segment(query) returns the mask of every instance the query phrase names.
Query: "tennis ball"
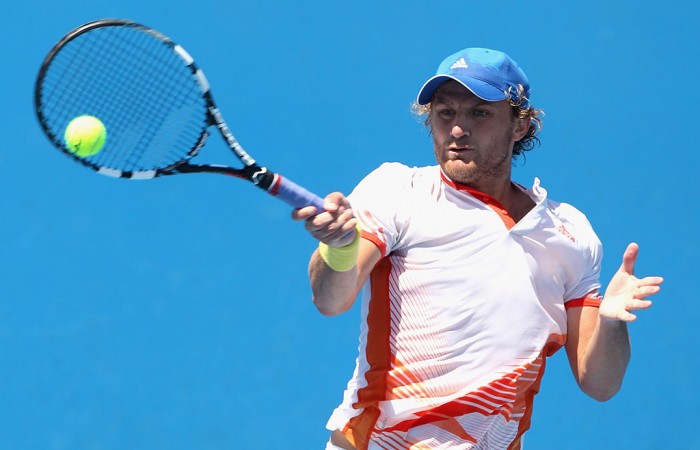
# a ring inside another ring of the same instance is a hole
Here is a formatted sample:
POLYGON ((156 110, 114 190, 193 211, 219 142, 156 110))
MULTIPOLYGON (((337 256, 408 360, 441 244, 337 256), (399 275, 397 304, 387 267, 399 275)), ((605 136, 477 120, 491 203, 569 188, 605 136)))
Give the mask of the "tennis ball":
POLYGON ((76 155, 80 157, 86 157, 94 155, 102 149, 105 143, 107 136, 106 129, 103 123, 96 117, 89 115, 82 115, 72 119, 66 128, 64 136, 65 142, 69 150, 76 155))

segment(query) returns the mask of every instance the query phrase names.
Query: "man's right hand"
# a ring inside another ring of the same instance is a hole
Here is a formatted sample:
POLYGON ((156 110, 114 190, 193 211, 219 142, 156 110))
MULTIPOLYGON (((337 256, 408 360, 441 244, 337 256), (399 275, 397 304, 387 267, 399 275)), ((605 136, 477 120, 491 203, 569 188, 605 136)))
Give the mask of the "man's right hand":
POLYGON ((352 207, 346 197, 341 192, 335 192, 327 195, 324 199, 324 211, 316 215, 316 208, 312 206, 296 209, 292 213, 292 219, 298 221, 302 220, 305 221, 305 228, 314 238, 332 247, 341 247, 352 243, 355 237, 357 220, 353 215, 352 207))

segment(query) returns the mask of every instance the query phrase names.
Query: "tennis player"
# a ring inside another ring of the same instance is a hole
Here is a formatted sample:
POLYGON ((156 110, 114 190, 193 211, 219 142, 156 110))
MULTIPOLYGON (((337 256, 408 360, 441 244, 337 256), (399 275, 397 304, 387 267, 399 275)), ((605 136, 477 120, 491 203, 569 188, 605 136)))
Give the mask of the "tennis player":
POLYGON ((652 306, 647 298, 660 290, 661 277, 636 278, 633 271, 639 248, 632 242, 624 252, 621 265, 603 293, 600 282, 602 246, 587 218, 573 206, 551 200, 537 178, 529 189, 511 181, 512 160, 537 145, 542 113, 531 104, 528 77, 508 55, 491 49, 468 48, 447 57, 419 92, 416 104, 431 132, 437 166, 411 167, 398 163, 385 163, 364 178, 348 197, 336 192, 325 197, 325 212, 315 216, 313 207, 296 210, 293 214, 321 244, 310 260, 309 272, 315 306, 326 316, 346 312, 362 292, 359 356, 342 401, 326 425, 332 433, 326 449, 520 449, 531 420, 534 396, 539 390, 547 357, 564 347, 579 388, 598 401, 607 401, 619 390, 631 354, 627 323, 637 318, 632 312, 652 306))

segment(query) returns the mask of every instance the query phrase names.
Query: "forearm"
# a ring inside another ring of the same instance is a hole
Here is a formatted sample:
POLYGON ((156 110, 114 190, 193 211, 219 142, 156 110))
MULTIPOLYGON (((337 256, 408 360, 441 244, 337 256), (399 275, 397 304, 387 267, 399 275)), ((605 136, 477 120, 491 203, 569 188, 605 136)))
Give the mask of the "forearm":
POLYGON ((319 243, 319 248, 313 253, 309 265, 309 275, 313 296, 313 301, 318 310, 325 315, 336 315, 344 312, 351 308, 364 282, 382 254, 374 244, 362 240, 359 224, 347 199, 341 193, 331 193, 324 200, 324 212, 318 214, 315 208, 308 207, 294 210, 291 217, 295 220, 304 220, 306 229, 319 243))
POLYGON ((613 397, 620 389, 630 358, 631 350, 629 337, 626 322, 606 319, 598 317, 594 331, 579 364, 579 384, 584 392, 599 401, 606 401, 613 397))
POLYGON ((631 312, 651 307, 651 302, 646 298, 659 292, 663 278, 656 276, 640 279, 634 276, 634 267, 639 247, 632 242, 625 251, 622 264, 608 285, 604 298, 598 308, 587 306, 567 309, 567 338, 566 349, 573 372, 582 390, 592 397, 600 401, 608 400, 619 391, 630 358, 631 348, 627 327, 627 323, 634 321, 637 317, 631 312))
POLYGON ((317 249, 312 256, 309 266, 309 275, 313 296, 313 303, 322 314, 330 316, 340 314, 351 308, 359 291, 358 280, 358 270, 357 266, 343 272, 335 271, 328 266, 321 257, 317 249))

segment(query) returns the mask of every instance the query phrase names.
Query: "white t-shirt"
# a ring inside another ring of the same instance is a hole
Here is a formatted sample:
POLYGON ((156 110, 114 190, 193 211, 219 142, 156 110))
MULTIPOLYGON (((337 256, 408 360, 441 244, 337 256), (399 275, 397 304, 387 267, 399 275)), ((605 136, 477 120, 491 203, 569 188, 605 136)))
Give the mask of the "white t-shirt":
POLYGON ((603 247, 585 216, 574 207, 548 199, 537 178, 528 193, 537 205, 516 225, 494 198, 449 181, 438 166, 412 168, 396 163, 386 163, 374 171, 358 185, 349 197, 363 230, 362 235, 376 244, 383 255, 362 290, 360 345, 356 368, 345 392, 342 404, 334 411, 327 425, 330 430, 340 430, 360 449, 425 449, 520 448, 521 436, 529 426, 534 395, 538 392, 546 358, 566 343, 566 307, 599 304, 599 275, 603 247))

